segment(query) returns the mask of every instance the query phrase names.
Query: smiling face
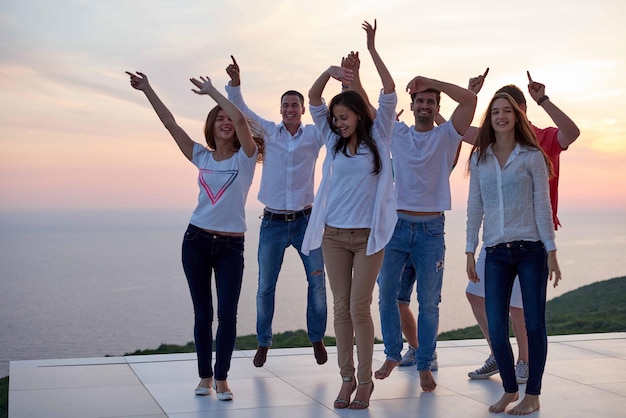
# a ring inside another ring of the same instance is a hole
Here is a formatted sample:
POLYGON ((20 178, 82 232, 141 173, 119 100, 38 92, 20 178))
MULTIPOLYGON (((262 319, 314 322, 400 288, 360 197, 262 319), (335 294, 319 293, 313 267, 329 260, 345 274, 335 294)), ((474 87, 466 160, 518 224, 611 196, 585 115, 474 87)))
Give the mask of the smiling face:
POLYGON ((439 111, 439 105, 437 101, 437 93, 432 91, 423 91, 415 94, 414 100, 411 104, 411 109, 414 114, 416 123, 423 124, 434 124, 435 117, 439 111))
POLYGON ((214 134, 215 139, 228 140, 235 140, 235 129, 232 121, 221 108, 217 113, 217 117, 213 126, 214 134))
POLYGON ((496 134, 501 134, 511 132, 515 129, 515 125, 517 120, 513 106, 507 98, 496 98, 491 107, 490 114, 491 124, 493 129, 496 134))
POLYGON ((358 123, 359 117, 355 112, 345 105, 338 104, 333 107, 332 111, 333 121, 334 126, 338 129, 340 133, 343 138, 350 138, 354 136, 356 139, 356 130, 358 123))
POLYGON ((286 125, 301 125, 301 118, 305 111, 305 109, 300 99, 297 95, 284 95, 281 101, 281 107, 280 112, 282 116, 283 122, 286 125))

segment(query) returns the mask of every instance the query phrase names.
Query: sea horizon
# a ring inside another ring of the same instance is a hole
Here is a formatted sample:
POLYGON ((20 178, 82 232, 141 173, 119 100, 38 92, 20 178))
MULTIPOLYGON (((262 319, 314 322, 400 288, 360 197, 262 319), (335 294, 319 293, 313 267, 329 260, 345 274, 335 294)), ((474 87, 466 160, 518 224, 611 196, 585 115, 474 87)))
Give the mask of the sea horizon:
MULTIPOLYGON (((0 376, 8 375, 8 361, 17 360, 120 355, 140 349, 156 348, 162 343, 183 345, 193 339, 193 311, 180 261, 180 244, 191 213, 189 209, 150 209, 58 210, 0 210, 0 376)), ((626 247, 626 210, 584 211, 562 210, 559 214, 563 227, 557 233, 558 255, 564 281, 555 289, 549 283, 548 300, 588 284, 626 275, 626 264, 622 260, 626 247)), ((446 263, 440 311, 440 333, 476 324, 465 296, 465 210, 446 212, 446 263)), ((305 316, 306 282, 300 260, 294 249, 288 248, 279 279, 274 327, 275 333, 306 328, 305 316)), ((255 301, 258 270, 256 256, 261 208, 248 208, 247 213, 244 283, 239 306, 238 336, 255 334, 255 301)), ((381 338, 376 288, 371 308, 377 337, 381 338)), ((327 285, 329 319, 326 335, 334 335, 332 324, 332 296, 327 285)), ((416 312, 417 305, 414 299, 411 305, 416 312)))

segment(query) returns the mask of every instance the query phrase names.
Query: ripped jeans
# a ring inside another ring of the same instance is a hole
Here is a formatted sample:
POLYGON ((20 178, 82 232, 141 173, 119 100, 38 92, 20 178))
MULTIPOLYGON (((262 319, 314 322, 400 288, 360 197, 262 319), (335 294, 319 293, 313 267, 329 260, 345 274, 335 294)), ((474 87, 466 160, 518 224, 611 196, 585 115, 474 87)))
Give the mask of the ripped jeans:
POLYGON ((387 359, 400 362, 403 343, 398 304, 398 298, 404 266, 410 256, 416 273, 418 312, 418 348, 416 355, 418 370, 429 370, 436 347, 443 275, 445 250, 444 231, 445 217, 441 215, 418 217, 398 213, 398 219, 392 238, 385 248, 383 264, 377 281, 379 288, 379 306, 382 332, 387 359))

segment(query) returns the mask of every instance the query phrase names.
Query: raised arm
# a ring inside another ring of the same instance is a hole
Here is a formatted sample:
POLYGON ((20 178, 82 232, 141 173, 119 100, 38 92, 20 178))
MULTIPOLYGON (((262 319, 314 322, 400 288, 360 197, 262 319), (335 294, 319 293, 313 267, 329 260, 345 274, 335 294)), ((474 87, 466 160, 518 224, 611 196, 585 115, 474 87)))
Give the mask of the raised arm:
POLYGON ((186 158, 191 161, 193 153, 194 142, 176 122, 173 115, 160 99, 150 85, 146 75, 138 71, 135 73, 125 71, 130 77, 130 83, 132 87, 143 92, 152 106, 160 120, 169 132, 186 158))
POLYGON ((372 119, 376 119, 376 109, 369 100, 368 96, 363 87, 360 80, 360 76, 359 72, 360 68, 360 60, 358 50, 357 52, 351 51, 349 55, 342 59, 342 67, 352 70, 353 74, 353 79, 351 85, 342 84, 342 90, 351 89, 356 92, 360 94, 366 102, 370 111, 372 119))
POLYGON ((375 47, 376 18, 373 26, 365 20, 362 25, 363 29, 367 32, 367 48, 370 53, 383 85, 383 91, 386 95, 395 91, 395 84, 391 75, 375 47))
POLYGON ((353 74, 352 70, 338 66, 331 66, 321 74, 311 87, 308 94, 310 104, 313 106, 318 106, 322 104, 322 94, 325 87, 331 77, 334 78, 347 85, 351 84, 353 79, 353 74))
POLYGON ((530 95, 537 104, 543 108, 559 129, 557 139, 562 148, 566 149, 577 139, 580 134, 580 131, 576 124, 559 108, 553 103, 545 93, 545 85, 541 83, 532 80, 530 73, 527 70, 527 75, 529 82, 528 87, 530 95))
POLYGON ((206 94, 213 98, 226 114, 233 122, 238 139, 244 152, 248 157, 252 157, 255 153, 257 149, 249 126, 245 116, 240 110, 214 87, 209 77, 200 76, 200 80, 193 78, 190 79, 191 83, 198 88, 192 90, 194 93, 202 95, 206 94))
POLYGON ((427 90, 431 88, 443 92, 459 104, 458 105, 451 116, 451 120, 457 132, 462 135, 467 131, 473 119, 477 101, 476 94, 469 90, 453 84, 420 76, 417 76, 407 84, 407 90, 410 94, 427 90))
MULTIPOLYGON (((481 75, 474 77, 470 78, 468 84, 468 89, 477 95, 482 88, 485 79, 489 71, 488 67, 485 72, 481 75)), ((470 126, 463 137, 462 140, 471 144, 473 144, 475 140, 475 136, 477 135, 478 129, 470 126)), ((435 123, 439 125, 443 124, 447 120, 438 112, 435 118, 435 123)))

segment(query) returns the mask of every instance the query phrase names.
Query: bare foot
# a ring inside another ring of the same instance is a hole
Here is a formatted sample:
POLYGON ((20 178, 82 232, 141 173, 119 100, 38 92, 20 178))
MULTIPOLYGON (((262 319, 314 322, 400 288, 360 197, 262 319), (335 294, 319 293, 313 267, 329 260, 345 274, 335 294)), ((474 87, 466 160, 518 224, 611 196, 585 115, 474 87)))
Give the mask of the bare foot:
POLYGON ((499 401, 489 407, 489 411, 495 413, 499 413, 505 411, 506 406, 512 402, 518 401, 519 397, 518 392, 512 393, 507 393, 505 392, 499 401))
POLYGON ((376 371, 374 375, 376 379, 380 379, 380 380, 384 379, 389 376, 395 367, 398 366, 399 362, 387 359, 383 364, 381 368, 377 371, 376 371))
POLYGON ((419 372, 420 378, 420 382, 422 390, 426 392, 430 392, 434 390, 436 387, 436 383, 433 376, 431 371, 429 370, 422 370, 420 371, 419 372))
POLYGON ((255 367, 261 367, 265 364, 268 351, 269 350, 269 346, 258 346, 257 351, 253 360, 253 363, 255 367))
POLYGON ((520 403, 507 412, 512 415, 527 415, 532 413, 540 408, 539 399, 539 395, 528 395, 527 393, 520 403))

